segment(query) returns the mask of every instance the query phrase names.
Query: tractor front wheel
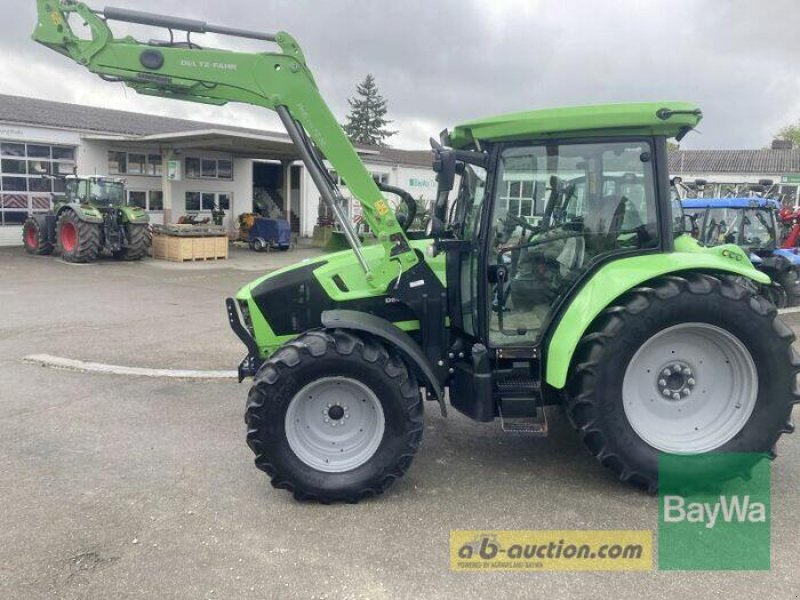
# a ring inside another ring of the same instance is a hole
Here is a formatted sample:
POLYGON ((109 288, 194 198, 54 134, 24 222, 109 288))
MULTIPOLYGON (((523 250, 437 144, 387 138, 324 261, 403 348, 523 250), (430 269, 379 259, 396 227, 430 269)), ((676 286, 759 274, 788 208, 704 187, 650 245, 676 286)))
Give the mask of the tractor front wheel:
POLYGON ((309 331, 283 346, 260 368, 249 394, 245 418, 248 444, 255 454, 255 465, 269 475, 273 487, 290 490, 297 499, 324 502, 356 502, 363 498, 382 493, 407 470, 422 438, 422 404, 419 387, 401 359, 371 337, 361 337, 345 331, 309 331))
MULTIPOLYGON (((791 411, 799 396, 794 385, 800 362, 792 350, 793 332, 777 315, 774 305, 732 280, 701 274, 689 274, 684 277, 667 277, 633 290, 605 311, 581 340, 574 361, 566 399, 568 415, 593 455, 622 479, 654 491, 658 488, 658 454, 704 454, 712 452, 732 452, 774 456, 774 447, 781 434, 792 432, 791 411)), ((715 475, 724 480, 725 474, 707 473, 709 485, 715 485, 715 475)))
POLYGON ((125 225, 129 245, 113 253, 113 257, 118 260, 131 261, 139 260, 145 256, 151 244, 151 235, 147 224, 137 224, 129 223, 125 225))
POLYGON ((52 254, 54 248, 52 242, 48 237, 46 231, 38 220, 32 217, 28 217, 23 226, 23 242, 26 250, 29 254, 42 255, 47 255, 52 254))
POLYGON ((59 252, 66 262, 80 263, 94 262, 101 251, 101 231, 99 225, 86 222, 80 219, 76 213, 71 210, 65 210, 59 217, 57 223, 57 240, 59 252))

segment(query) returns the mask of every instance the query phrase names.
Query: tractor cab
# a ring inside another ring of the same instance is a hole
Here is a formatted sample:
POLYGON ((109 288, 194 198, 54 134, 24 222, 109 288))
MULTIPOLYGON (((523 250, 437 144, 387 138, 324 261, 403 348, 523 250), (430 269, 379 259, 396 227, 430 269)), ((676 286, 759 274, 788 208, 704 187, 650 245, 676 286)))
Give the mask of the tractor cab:
POLYGON ((126 206, 125 181, 117 178, 97 176, 66 176, 66 202, 90 205, 97 209, 126 206))
POLYGON ((773 254, 779 245, 779 232, 776 216, 781 204, 776 200, 765 198, 710 198, 708 199, 687 199, 682 202, 683 208, 696 224, 699 234, 698 239, 707 246, 715 246, 721 244, 735 244, 748 250, 751 254, 762 258, 773 254))
MULTIPOLYGON (((445 140, 458 149, 461 177, 439 247, 461 247, 459 276, 462 301, 454 316, 464 334, 509 354, 535 355, 549 327, 589 273, 612 258, 650 253, 671 249, 674 225, 665 160, 665 134, 676 135, 699 117, 695 108, 686 106, 672 109, 670 120, 657 119, 658 107, 647 105, 606 106, 563 109, 585 129, 551 134, 560 110, 542 110, 458 126, 445 140), (640 120, 638 129, 613 127, 623 113, 629 117, 635 113, 640 120), (526 131, 526 136, 504 134, 511 131, 526 131), (454 245, 445 238, 454 237, 462 244, 454 245), (464 244, 468 244, 471 252, 463 252, 464 244), (484 156, 482 165, 476 156, 484 156)), ((449 178, 439 176, 440 185, 449 178)))

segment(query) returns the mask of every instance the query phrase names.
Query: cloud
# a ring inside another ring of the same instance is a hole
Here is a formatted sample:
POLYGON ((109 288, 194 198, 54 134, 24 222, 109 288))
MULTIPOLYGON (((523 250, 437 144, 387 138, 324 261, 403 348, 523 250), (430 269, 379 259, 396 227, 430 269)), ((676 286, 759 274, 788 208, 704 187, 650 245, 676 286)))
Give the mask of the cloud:
MULTIPOLYGON (((793 31, 800 16, 800 4, 792 0, 714 0, 676 0, 666 3, 637 0, 436 0, 336 0, 230 0, 226 2, 161 0, 115 1, 115 5, 262 31, 288 30, 299 40, 325 98, 342 121, 347 110, 346 99, 367 72, 373 73, 390 106, 390 116, 401 133, 392 140, 399 147, 424 147, 428 137, 461 121, 503 112, 569 104, 684 99, 698 103, 706 114, 699 133, 686 138, 684 148, 739 148, 764 146, 781 125, 800 118, 800 37, 793 31)), ((279 130, 278 120, 266 110, 238 105, 211 107, 141 97, 117 84, 102 82, 70 61, 29 41, 35 18, 33 0, 11 0, 0 25, 0 65, 5 75, 5 92, 181 117, 279 130)), ((197 44, 224 44, 239 50, 263 51, 263 44, 215 36, 194 36, 197 44)), ((114 24, 115 31, 136 33, 141 40, 160 35, 149 29, 114 24)))

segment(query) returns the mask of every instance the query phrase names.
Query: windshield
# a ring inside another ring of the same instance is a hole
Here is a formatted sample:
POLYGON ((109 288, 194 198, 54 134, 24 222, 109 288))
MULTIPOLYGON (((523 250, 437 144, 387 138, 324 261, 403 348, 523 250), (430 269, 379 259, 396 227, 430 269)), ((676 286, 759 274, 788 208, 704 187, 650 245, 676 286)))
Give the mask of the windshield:
POLYGON ((458 190, 458 194, 450 207, 448 221, 448 227, 457 239, 473 239, 478 237, 479 230, 481 208, 485 194, 486 178, 486 170, 481 167, 465 164, 458 190))
POLYGON ((709 208, 706 214, 702 241, 707 245, 717 245, 727 243, 732 243, 755 248, 774 248, 776 240, 774 236, 775 226, 773 211, 759 208, 738 209, 734 208, 709 208))
POLYGON ((95 180, 91 182, 91 188, 90 197, 93 202, 100 202, 111 205, 119 205, 124 204, 124 185, 120 182, 105 180, 95 180))

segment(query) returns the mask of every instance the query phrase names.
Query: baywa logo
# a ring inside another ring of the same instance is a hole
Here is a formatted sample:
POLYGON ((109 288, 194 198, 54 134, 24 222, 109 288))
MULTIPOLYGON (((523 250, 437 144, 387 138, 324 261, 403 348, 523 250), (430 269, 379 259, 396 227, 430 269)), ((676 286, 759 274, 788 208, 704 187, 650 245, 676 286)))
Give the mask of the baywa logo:
POLYGON ((676 523, 685 522, 702 524, 707 528, 713 528, 721 517, 723 523, 731 523, 736 522, 765 523, 767 519, 767 509, 765 503, 751 500, 750 496, 720 496, 717 502, 687 502, 685 497, 665 495, 663 499, 663 519, 665 523, 676 523))
POLYGON ((691 456, 662 455, 659 464, 659 568, 667 570, 765 570, 770 568, 770 462, 760 454, 726 453, 691 456))

